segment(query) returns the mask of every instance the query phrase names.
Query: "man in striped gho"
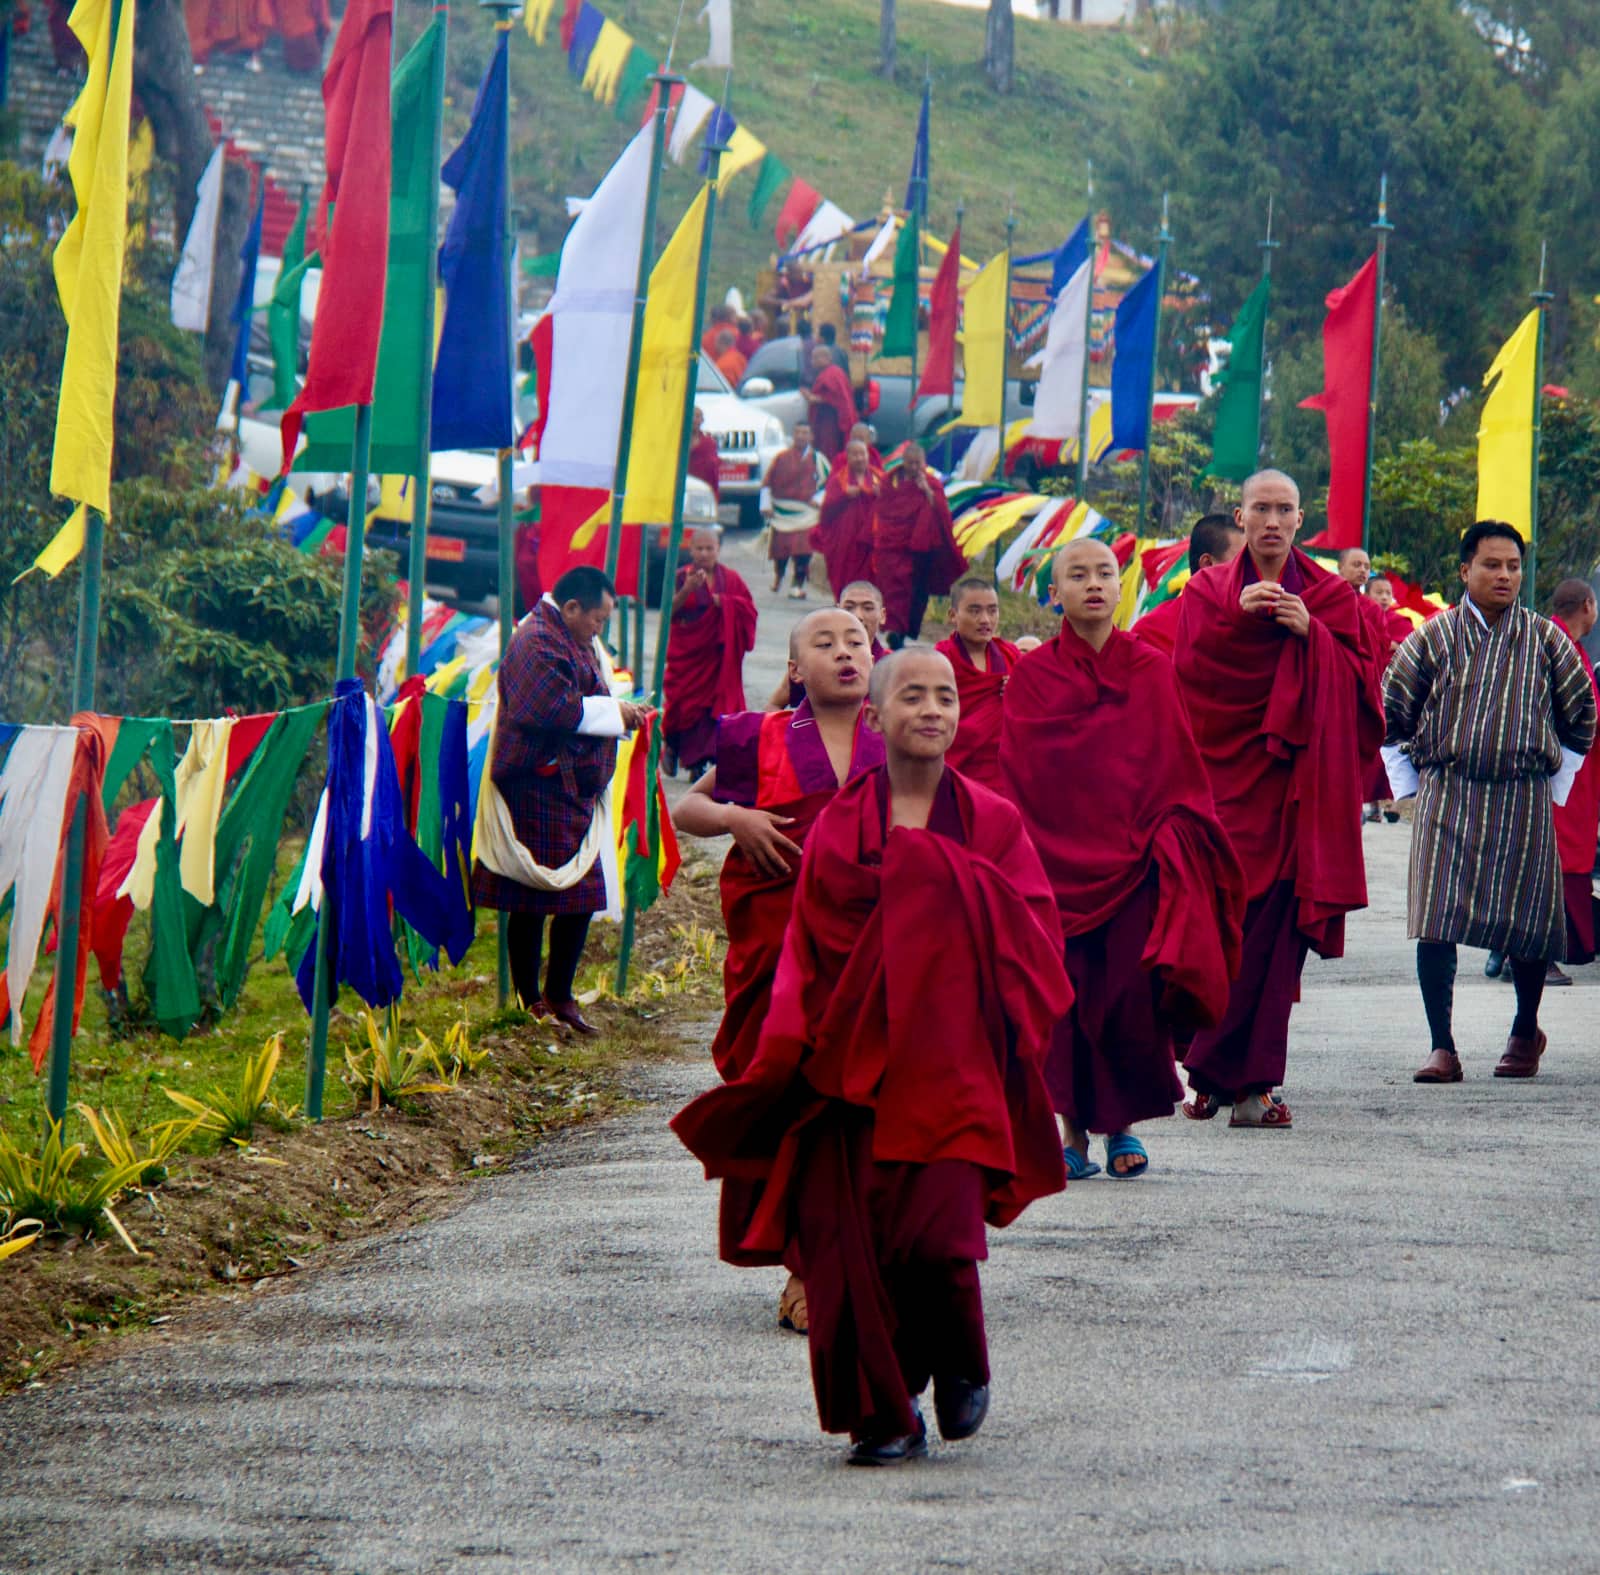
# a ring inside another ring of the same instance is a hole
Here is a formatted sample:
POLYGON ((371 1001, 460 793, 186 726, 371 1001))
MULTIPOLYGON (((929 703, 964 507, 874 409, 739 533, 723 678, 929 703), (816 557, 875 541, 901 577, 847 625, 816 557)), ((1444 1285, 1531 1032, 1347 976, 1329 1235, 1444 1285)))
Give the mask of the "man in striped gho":
POLYGON ((1565 798, 1573 773, 1596 739, 1595 692, 1573 642, 1549 620, 1517 604, 1523 575, 1523 539, 1510 524, 1481 520, 1463 535, 1459 567, 1466 591, 1457 607, 1417 628, 1394 656, 1384 683, 1390 776, 1413 774, 1407 781, 1417 794, 1408 886, 1408 935, 1418 940, 1417 967, 1433 1050, 1414 1080, 1427 1083, 1459 1082, 1463 1074, 1450 1028, 1457 947, 1461 943, 1508 954, 1516 989, 1516 1017, 1495 1077, 1532 1078, 1547 1043, 1536 1021, 1548 964, 1565 956, 1566 928, 1552 801, 1565 798))

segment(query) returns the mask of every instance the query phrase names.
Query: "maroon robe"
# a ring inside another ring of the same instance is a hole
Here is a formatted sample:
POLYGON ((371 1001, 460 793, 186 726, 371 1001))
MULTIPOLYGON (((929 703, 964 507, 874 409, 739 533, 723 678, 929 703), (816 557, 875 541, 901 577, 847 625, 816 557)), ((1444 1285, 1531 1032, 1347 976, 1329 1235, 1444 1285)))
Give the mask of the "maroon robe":
MULTIPOLYGON (((816 448, 799 449, 792 446, 775 456, 768 471, 765 483, 774 500, 809 503, 819 491, 817 456, 816 448)), ((774 562, 783 563, 794 557, 809 557, 815 550, 812 539, 815 528, 782 530, 775 523, 769 531, 769 558, 774 562)))
MULTIPOLYGON (((868 468, 881 474, 883 467, 883 456, 875 445, 868 444, 868 468)), ((847 445, 832 459, 831 468, 834 473, 847 467, 848 463, 847 445)))
POLYGON ((688 473, 701 480, 711 489, 715 500, 720 504, 720 459, 718 446, 713 435, 703 430, 692 440, 688 463, 688 473))
MULTIPOLYGON (((667 744, 686 765, 695 766, 712 757, 715 751, 717 717, 747 708, 742 675, 743 658, 754 647, 757 609, 747 585, 736 572, 719 563, 715 568, 711 585, 699 588, 681 610, 671 615, 664 684, 663 730, 667 744)), ((687 565, 679 568, 676 584, 680 590, 694 567, 687 565)))
MULTIPOLYGON (((1554 827, 1563 880, 1563 892, 1567 923, 1566 960, 1580 964, 1595 960, 1597 919, 1592 877, 1600 827, 1600 761, 1592 747, 1577 775, 1564 805, 1553 806, 1554 827)), ((1589 657, 1560 616, 1550 620, 1572 640, 1594 687, 1596 674, 1589 657)), ((1600 704, 1600 686, 1595 696, 1600 704)))
POLYGON ((1229 979, 1238 970, 1245 881, 1216 813, 1168 658, 1116 629, 1098 654, 1064 622, 1059 636, 1020 659, 1006 689, 999 764, 1053 887, 1065 938, 1065 963, 1075 991, 1075 1004, 1053 1033, 1047 1076, 1057 1110, 1084 1131, 1116 1133, 1139 1121, 1170 1115, 1183 1093, 1174 1066, 1173 1034, 1219 1021, 1227 1005, 1229 979))
POLYGON ((1220 817, 1244 871, 1248 897, 1241 964, 1222 1023, 1197 1035, 1184 1061, 1192 1087, 1219 1097, 1265 1091, 1283 1081, 1289 1015, 1308 948, 1327 958, 1343 955, 1344 915, 1367 903, 1360 821, 1362 767, 1381 741, 1383 722, 1372 633, 1347 584, 1294 549, 1281 584, 1306 602, 1312 621, 1305 639, 1238 605, 1241 592, 1259 578, 1248 549, 1227 565, 1209 567, 1192 578, 1183 593, 1174 670, 1220 817))
POLYGON ((846 586, 857 580, 871 581, 873 569, 873 517, 882 475, 869 468, 859 491, 853 495, 845 490, 850 481, 848 470, 835 468, 826 483, 818 525, 812 533, 813 546, 824 554, 830 587, 837 602, 846 586))
POLYGON ((935 1372, 988 1381, 975 1263, 986 1254, 982 1224, 1006 1225, 1032 1200, 1065 1187, 1061 1148, 1039 1067, 1051 1023, 1070 1005, 1053 900, 1014 808, 947 770, 927 829, 888 828, 889 786, 881 768, 840 789, 811 830, 760 1049, 739 1080, 701 1096, 675 1118, 673 1128, 714 1178, 734 1176, 763 1184, 761 1205, 740 1245, 741 1261, 786 1262, 805 1281, 814 1385, 823 1429, 876 1436, 909 1434, 915 1426, 911 1398, 935 1372), (948 925, 947 945, 928 945, 928 914, 948 925))
POLYGON ((996 636, 985 649, 986 665, 982 672, 974 665, 960 637, 953 633, 935 647, 950 660, 955 673, 960 704, 960 717, 957 734, 947 754, 947 763, 970 779, 977 780, 1003 795, 1010 796, 999 762, 1003 694, 1007 680, 1022 654, 1015 645, 996 636))
POLYGON ((1128 631, 1136 640, 1170 658, 1174 653, 1181 610, 1181 593, 1140 614, 1128 631))
POLYGON ((915 638, 928 597, 946 594, 965 570, 966 562, 954 538, 952 518, 941 483, 927 472, 928 495, 908 479, 902 468, 884 477, 875 508, 873 573, 870 577, 883 594, 887 629, 915 638))
POLYGON ((830 461, 845 448, 849 431, 857 419, 854 394, 848 374, 836 364, 830 364, 817 373, 806 395, 810 409, 810 422, 816 447, 830 461))

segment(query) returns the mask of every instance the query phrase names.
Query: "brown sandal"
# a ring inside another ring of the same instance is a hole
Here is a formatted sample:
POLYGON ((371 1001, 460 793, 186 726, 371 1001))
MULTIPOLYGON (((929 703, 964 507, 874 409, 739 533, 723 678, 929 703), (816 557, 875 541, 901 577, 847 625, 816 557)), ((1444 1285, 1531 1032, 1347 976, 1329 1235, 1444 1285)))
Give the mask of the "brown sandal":
POLYGON ((778 1322, 780 1329, 802 1334, 808 1332, 808 1320, 806 1296, 804 1284, 798 1276, 791 1274, 780 1297, 778 1322))

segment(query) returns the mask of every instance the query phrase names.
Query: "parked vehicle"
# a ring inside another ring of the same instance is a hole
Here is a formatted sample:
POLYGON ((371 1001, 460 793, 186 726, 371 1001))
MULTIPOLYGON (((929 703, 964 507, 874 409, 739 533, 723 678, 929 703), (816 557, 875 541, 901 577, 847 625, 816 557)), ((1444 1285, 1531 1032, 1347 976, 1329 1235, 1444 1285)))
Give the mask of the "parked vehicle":
POLYGON ((743 528, 758 529, 761 523, 759 497, 771 462, 787 445, 790 426, 769 411, 741 398, 703 352, 697 360, 696 403, 704 415, 705 428, 716 438, 719 454, 721 503, 737 509, 737 523, 743 528))

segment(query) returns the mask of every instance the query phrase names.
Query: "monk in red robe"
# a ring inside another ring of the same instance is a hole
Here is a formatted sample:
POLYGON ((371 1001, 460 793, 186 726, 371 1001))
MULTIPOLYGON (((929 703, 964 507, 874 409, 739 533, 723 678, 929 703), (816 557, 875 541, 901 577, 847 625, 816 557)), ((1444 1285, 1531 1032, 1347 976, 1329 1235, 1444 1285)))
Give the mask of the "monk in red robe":
POLYGON ((751 592, 740 576, 720 562, 720 531, 708 528, 695 531, 689 540, 691 562, 679 569, 673 598, 664 680, 664 737, 669 756, 667 771, 673 775, 680 760, 695 776, 714 757, 717 717, 746 708, 742 669, 744 656, 754 647, 757 611, 751 592))
MULTIPOLYGON (((1214 513, 1203 516, 1193 527, 1188 544, 1188 559, 1191 578, 1203 568, 1229 563, 1244 547, 1244 534, 1230 514, 1214 513)), ((1170 658, 1175 647, 1182 592, 1140 615, 1133 623, 1129 632, 1142 643, 1170 658)))
MULTIPOLYGON (((1566 960, 1580 964, 1596 959, 1596 903, 1593 894, 1593 874, 1600 831, 1600 762, 1593 747, 1580 767, 1564 804, 1553 806, 1554 825, 1562 875, 1567 928, 1566 960)), ((1581 641, 1593 631, 1597 620, 1596 598, 1590 586, 1584 580, 1568 579, 1557 586, 1552 605, 1553 622, 1571 638, 1594 686, 1595 670, 1581 641)), ((1570 977, 1553 961, 1547 970, 1546 985, 1569 985, 1570 977)))
POLYGON ((819 516, 814 500, 823 480, 819 474, 822 465, 808 422, 796 422, 792 444, 773 458, 764 483, 770 506, 769 557, 774 566, 773 592, 781 591, 785 572, 792 566, 792 599, 805 599, 814 543, 813 539, 819 516))
POLYGON ((960 702, 960 724, 946 762, 967 777, 1010 796, 1000 769, 999 754, 1003 696, 1008 678, 1022 654, 1016 645, 998 636, 1000 600, 991 580, 967 576, 951 586, 950 619, 953 633, 935 647, 949 659, 956 676, 960 702))
POLYGON ((830 585, 836 599, 840 599, 845 586, 856 580, 870 579, 873 569, 873 523, 878 494, 882 481, 881 472, 870 465, 868 445, 855 439, 848 446, 845 467, 833 469, 827 481, 813 538, 815 549, 823 553, 830 585))
POLYGON ((1174 1037, 1220 1021, 1228 1004, 1228 982, 1239 967, 1244 878, 1217 816, 1168 658, 1113 627, 1121 583, 1117 558, 1104 543, 1086 538, 1066 545, 1054 558, 1052 597, 1064 620, 1058 636, 1020 659, 1006 689, 999 759, 1005 780, 1051 880, 1065 937, 1065 964, 1075 992, 1074 1007, 1054 1030, 1046 1077, 1066 1130, 1068 1179, 1082 1179, 1101 1170, 1089 1157, 1089 1134, 1105 1134, 1106 1172, 1120 1180, 1148 1169, 1148 1153, 1130 1129, 1135 1123, 1172 1115, 1184 1092, 1175 1068, 1174 1037))
MULTIPOLYGON (((1415 626, 1404 615, 1396 610, 1394 589, 1386 577, 1370 576, 1361 589, 1360 603, 1369 621, 1375 648, 1375 660, 1380 684, 1394 653, 1410 634, 1415 626)), ((1397 823, 1399 815, 1392 805, 1392 790, 1381 754, 1368 766, 1364 776, 1363 797, 1363 820, 1375 824, 1381 817, 1397 823)))
POLYGON ((875 509, 873 571, 871 576, 884 595, 890 648, 896 648, 906 639, 917 640, 930 596, 946 594, 965 568, 965 561, 955 541, 950 510, 940 481, 927 470, 925 453, 919 444, 907 444, 899 467, 884 478, 875 509))
POLYGON ((832 459, 832 471, 838 471, 848 464, 848 446, 858 442, 866 445, 868 464, 872 470, 882 473, 883 467, 883 456, 873 443, 873 428, 865 422, 857 422, 849 430, 846 447, 832 459))
POLYGON ((986 1254, 984 1224, 1006 1225, 1031 1201, 1065 1186, 1060 1144, 1041 1071, 1050 1026, 1071 1005, 1051 891, 1013 807, 943 766, 959 715, 954 675, 944 656, 920 651, 892 655, 874 669, 868 720, 885 734, 886 765, 856 778, 825 807, 807 840, 794 907, 756 1057, 737 1081, 700 1097, 672 1125, 714 1178, 735 1176, 762 1185, 760 1204, 739 1247, 740 1261, 786 1262, 805 1280, 813 1381, 823 1430, 852 1435, 851 1463, 886 1466, 927 1452, 927 1431, 915 1398, 931 1380, 943 1438, 971 1437, 987 1414, 989 1369, 977 1265, 986 1254), (928 945, 928 915, 938 913, 960 944, 928 945))
POLYGON ((692 418, 692 433, 687 472, 704 482, 712 491, 714 500, 720 502, 720 458, 718 446, 714 435, 705 430, 703 411, 695 406, 692 418))
MULTIPOLYGON (((672 817, 678 831, 701 837, 731 835, 734 842, 721 871, 721 898, 728 948, 724 966, 725 1012, 712 1046, 713 1060, 725 1080, 737 1079, 754 1057, 791 908, 801 849, 817 816, 843 784, 883 761, 882 736, 864 725, 862 713, 872 661, 865 632, 853 614, 825 608, 798 621, 790 635, 789 675, 804 691, 798 710, 779 712, 742 712, 722 717, 718 725, 716 763, 680 801, 672 817)), ((721 1234, 722 1255, 735 1262, 752 1204, 751 1186, 732 1180, 724 1183, 721 1234)), ((793 1275, 780 1300, 779 1325, 805 1332, 805 1293, 793 1275)))
POLYGON ((848 434, 856 423, 855 397, 847 372, 838 365, 829 346, 819 343, 812 350, 813 381, 805 393, 809 407, 811 424, 819 451, 831 462, 846 446, 848 434))
POLYGON ((1234 1104, 1230 1125, 1268 1129, 1290 1127, 1290 1108, 1272 1094, 1285 1072, 1289 1018, 1308 949, 1326 958, 1343 956, 1344 915, 1367 904, 1360 821, 1361 770, 1381 738, 1382 718, 1370 631, 1348 586, 1293 546, 1303 520, 1296 483, 1281 472, 1267 470, 1245 480, 1238 516, 1247 547, 1230 565, 1205 570, 1190 581, 1183 595, 1174 668, 1218 812, 1244 870, 1248 898, 1240 969, 1222 1023, 1197 1034, 1184 1061, 1194 1098, 1183 1108, 1194 1119, 1209 1119, 1223 1101, 1234 1104))
MULTIPOLYGON (((855 581, 845 587, 839 599, 839 607, 857 618, 868 636, 870 658, 875 663, 890 653, 879 636, 883 614, 882 598, 874 585, 867 581, 855 581)), ((767 711, 792 710, 798 708, 806 697, 806 687, 791 665, 768 702, 767 711)))

